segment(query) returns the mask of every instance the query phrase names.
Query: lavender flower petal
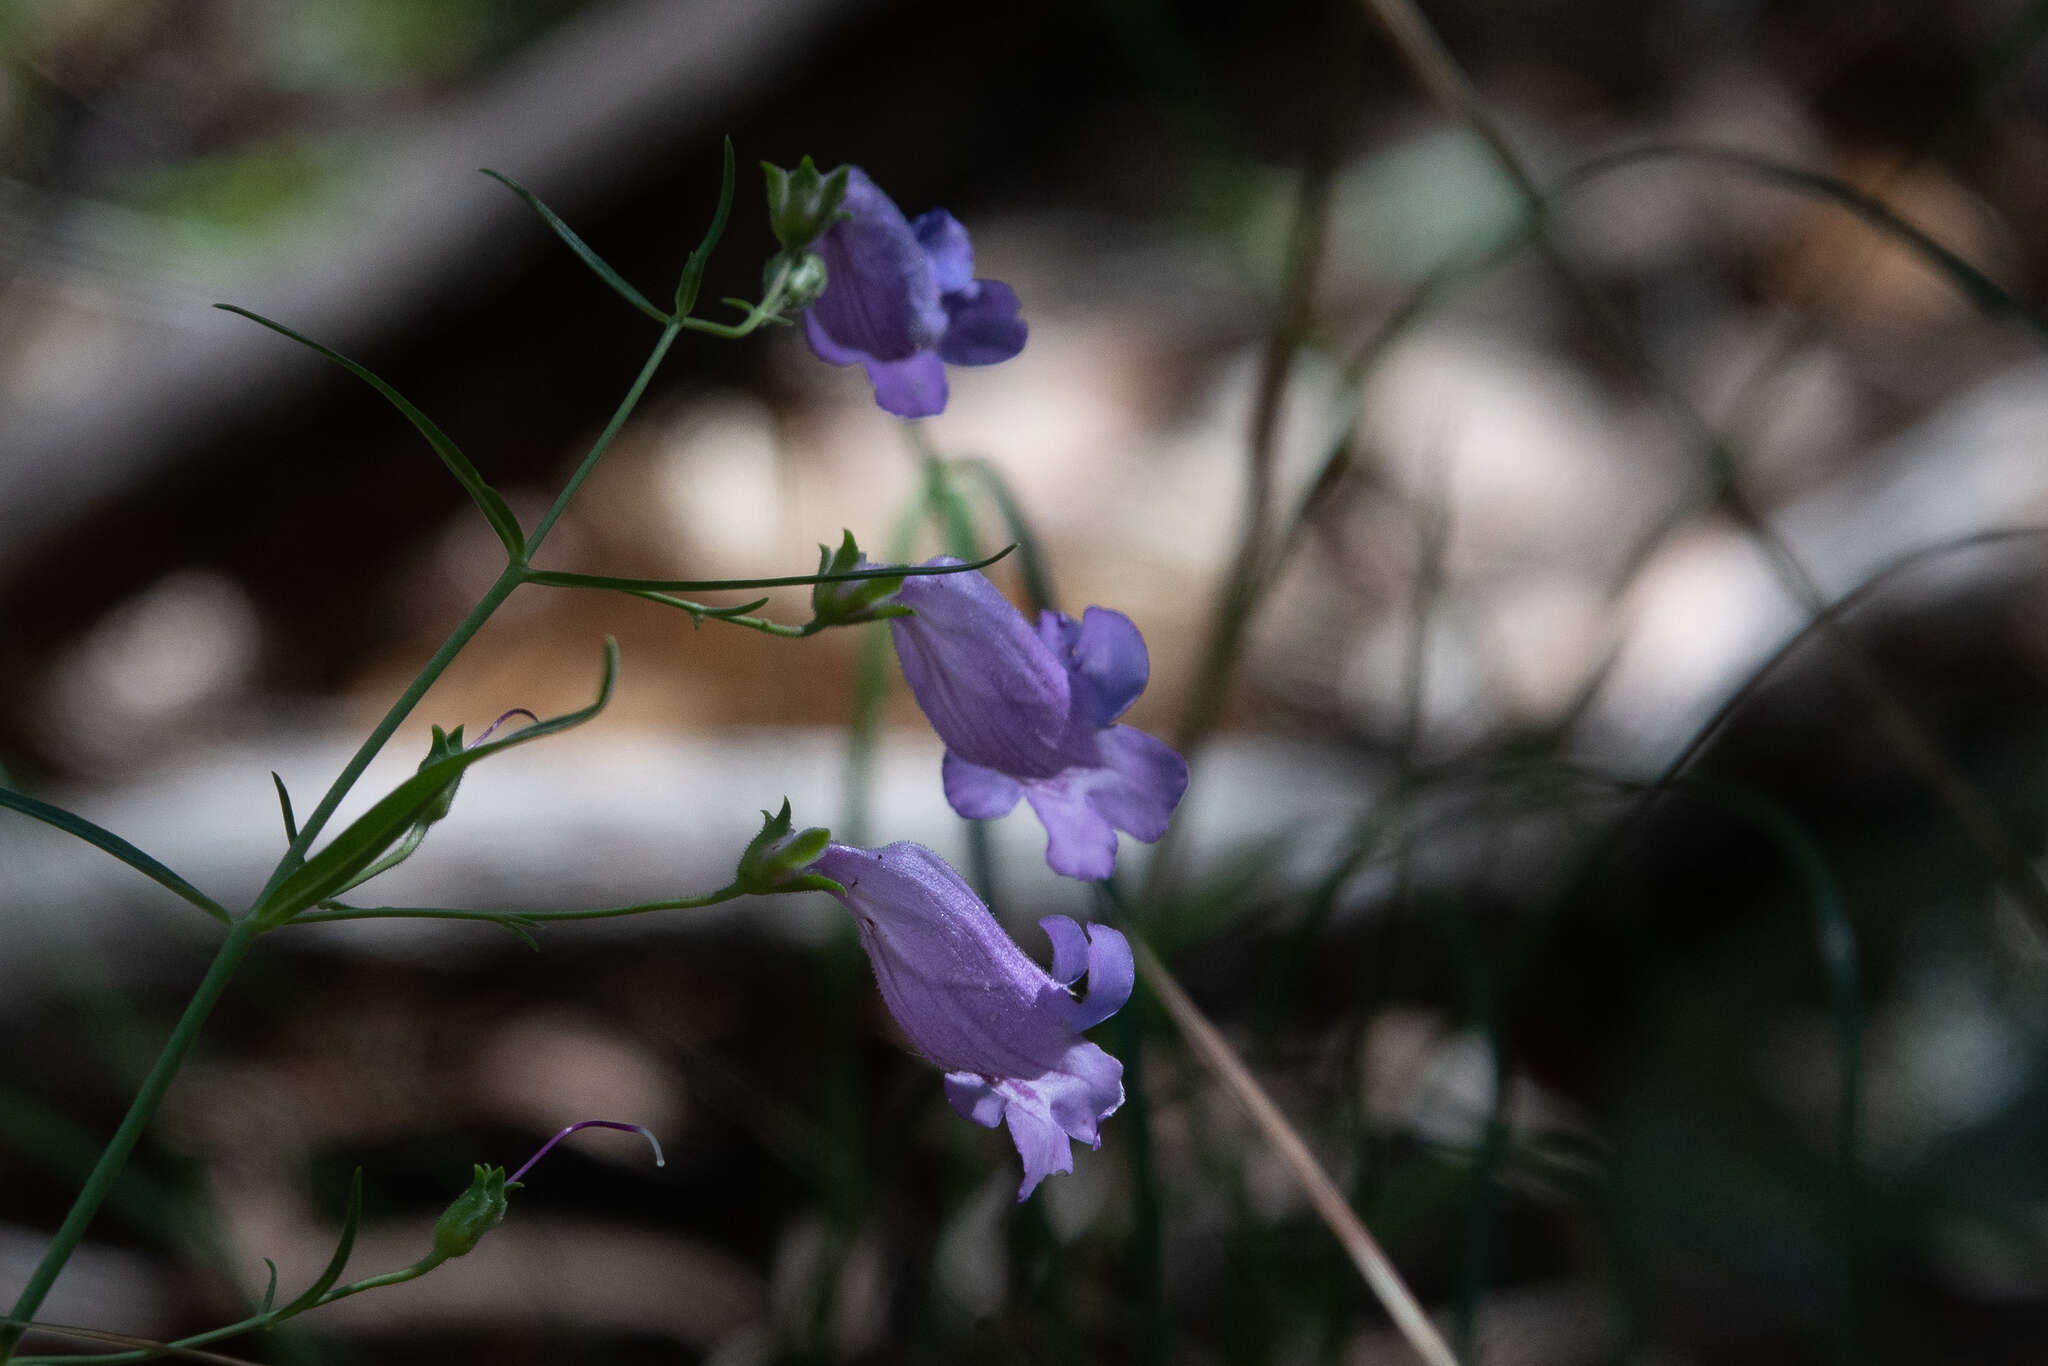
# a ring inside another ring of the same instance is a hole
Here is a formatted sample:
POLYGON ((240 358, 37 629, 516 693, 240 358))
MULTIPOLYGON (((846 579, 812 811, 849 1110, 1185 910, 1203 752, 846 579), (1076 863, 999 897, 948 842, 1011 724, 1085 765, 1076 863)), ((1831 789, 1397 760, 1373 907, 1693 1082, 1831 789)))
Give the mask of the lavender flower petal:
POLYGON ((973 279, 974 256, 967 230, 945 210, 933 209, 912 224, 862 170, 849 166, 843 215, 811 243, 826 265, 825 289, 805 312, 806 334, 814 353, 831 364, 863 363, 881 408, 900 416, 917 419, 942 412, 949 397, 944 365, 989 365, 1011 358, 1023 349, 1028 333, 1015 292, 1000 281, 973 279))
POLYGON ((967 289, 974 279, 974 256, 967 230, 945 209, 933 209, 918 217, 911 225, 912 232, 929 259, 935 281, 942 296, 967 289))
POLYGON ((1113 824, 1143 842, 1153 842, 1165 834, 1173 811, 1187 788, 1189 770, 1181 756, 1164 742, 1131 726, 1114 726, 1099 733, 1097 743, 1103 767, 1098 769, 1087 793, 1090 804, 1113 824))
POLYGON ((1115 867, 1118 829, 1150 842, 1162 836, 1187 785, 1187 766, 1170 747, 1143 732, 1113 724, 1143 690, 1149 675, 1148 653, 1137 627, 1121 613, 1091 606, 1078 621, 1047 611, 1033 628, 979 572, 907 579, 896 598, 915 614, 890 620, 905 679, 948 750, 942 772, 949 802, 963 817, 992 820, 1012 810, 1021 792, 1048 831, 1047 863, 1064 875, 1093 880, 1107 878, 1115 867))
POLYGON ((986 1128, 994 1128, 1002 1122, 1005 1103, 986 1079, 975 1073, 947 1073, 943 1079, 945 1093, 949 1101, 962 1116, 986 1128))
POLYGON ((1038 922, 1055 944, 1053 978, 1069 987, 1086 972, 1088 990, 1082 999, 1070 1002, 1070 1027, 1082 1032, 1108 1018, 1127 1002, 1135 985, 1135 960, 1124 934, 1112 927, 1095 923, 1084 929, 1069 917, 1053 916, 1038 922))
POLYGON ((806 338, 814 354, 833 365, 848 365, 863 362, 870 358, 859 350, 843 346, 830 335, 818 318, 814 309, 806 309, 803 315, 806 338))
POLYGON ((1124 614, 1105 608, 1089 607, 1080 622, 1052 610, 1041 613, 1039 635, 1059 654, 1070 675, 1076 715, 1094 727, 1109 727, 1143 691, 1149 679, 1149 656, 1138 628, 1124 614))
POLYGON ((1079 924, 1067 916, 1051 916, 1040 919, 1039 924, 1053 945, 1053 964, 1049 975, 1061 985, 1070 987, 1087 972, 1089 964, 1089 939, 1079 924))
POLYGON ((1074 774, 1030 783, 1024 795, 1048 834, 1047 863, 1058 873, 1081 880, 1102 882, 1114 874, 1117 845, 1117 829, 1087 799, 1085 775, 1074 774))
POLYGON ((948 364, 974 366, 997 364, 1019 355, 1028 338, 1028 327, 1021 317, 1021 304, 1011 287, 999 280, 973 280, 964 290, 946 293, 941 300, 948 319, 944 334, 937 343, 937 354, 948 364))
POLYGON ((1009 814, 1023 795, 1023 787, 1014 779, 993 769, 975 765, 949 749, 942 763, 942 781, 947 800, 956 813, 967 819, 994 820, 1009 814))
POLYGON ((1123 1102, 1122 1064, 1079 1034, 1118 1008, 1132 989, 1128 946, 1115 930, 1098 925, 1086 931, 1066 920, 1054 930, 1056 962, 1070 969, 1084 952, 1089 991, 1079 1000, 1020 950, 958 874, 929 850, 908 843, 870 851, 832 843, 811 867, 842 886, 839 898, 853 914, 886 1004, 912 1045, 944 1070, 946 1097, 963 1116, 988 1128, 1005 1119, 1024 1163, 1023 1198, 1048 1174, 1072 1169, 1071 1139, 1099 1145, 1099 1125, 1123 1102))
MULTIPOLYGON (((950 750, 969 763, 1020 779, 1053 776, 1069 765, 1065 744, 1071 700, 1068 674, 995 587, 978 571, 958 574, 907 578, 896 598, 916 615, 891 619, 891 631, 904 676, 923 711, 950 750)), ((958 564, 952 557, 938 557, 929 564, 958 564)))
POLYGON ((826 263, 827 287, 808 312, 842 352, 851 351, 876 361, 900 361, 933 346, 948 325, 930 260, 899 209, 859 168, 851 168, 842 208, 846 216, 834 222, 812 245, 826 263))
POLYGON ((1018 1201, 1025 1200, 1047 1175, 1071 1173, 1074 1164, 1069 1136, 1061 1127, 1042 1098, 1028 1087, 1012 1087, 1003 1096, 1009 1130, 1023 1163, 1024 1178, 1019 1190, 1018 1201))
POLYGON ((896 416, 911 418, 933 416, 943 411, 947 403, 949 388, 942 359, 934 353, 922 351, 897 361, 865 360, 863 366, 872 385, 878 405, 896 416))

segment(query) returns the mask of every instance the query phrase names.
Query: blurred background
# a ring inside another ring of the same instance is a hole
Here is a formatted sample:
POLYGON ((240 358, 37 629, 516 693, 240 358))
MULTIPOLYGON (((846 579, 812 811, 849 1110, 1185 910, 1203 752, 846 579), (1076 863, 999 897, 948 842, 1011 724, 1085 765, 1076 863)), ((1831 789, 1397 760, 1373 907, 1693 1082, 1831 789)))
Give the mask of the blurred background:
MULTIPOLYGON (((307 807, 497 569, 495 541, 413 431, 357 379, 210 303, 247 305, 368 363, 438 420, 532 525, 630 382, 656 330, 597 283, 483 166, 528 184, 651 297, 661 298, 715 204, 722 136, 740 149, 740 196, 705 295, 753 295, 770 246, 754 161, 859 163, 912 215, 943 204, 973 230, 980 271, 1017 287, 1032 339, 1014 363, 954 374, 952 407, 924 425, 988 547, 1014 538, 982 469, 996 472, 1038 537, 1062 606, 1115 605, 1145 630, 1153 682, 1130 719, 1188 749, 1195 779, 1168 846, 1122 850, 1137 921, 1298 1125, 1470 1363, 2048 1361, 2048 927, 2037 869, 2048 828, 2048 369, 2027 319, 1973 302, 1962 269, 1829 199, 1829 185, 1873 194, 2018 300, 2042 298, 2048 189, 2048 5, 1712 0, 1426 6, 1549 200, 1539 239, 1488 146, 1432 103, 1364 11, 1347 4, 1097 0, 976 8, 907 0, 12 0, 0 5, 0 763, 12 785, 108 825, 238 908, 283 849, 271 772, 307 807), (1829 178, 1803 185, 1678 155, 1593 166, 1611 152, 1670 143, 1731 149, 1829 178)), ((290 928, 262 940, 42 1317, 162 1340, 246 1314, 274 1258, 290 1294, 326 1261, 357 1165, 367 1201, 351 1275, 409 1264, 476 1161, 515 1166, 560 1125, 595 1116, 651 1125, 669 1165, 629 1134, 585 1133, 549 1156, 471 1257, 222 1350, 274 1362, 1399 1362, 1413 1359, 1285 1173, 1144 991, 1098 1037, 1126 1062, 1131 1103, 1024 1207, 1008 1138, 961 1122, 895 1033, 836 905, 791 900, 548 930, 538 954, 490 928, 394 922, 290 928)), ((615 634, 625 672, 600 722, 477 769, 421 854, 374 889, 390 903, 561 909, 717 888, 766 806, 870 843, 916 838, 965 863, 968 838, 938 790, 939 745, 861 631, 771 640, 629 600, 533 588, 498 615, 401 730, 344 817, 412 771, 428 728, 581 705, 615 634)), ((941 549, 917 452, 861 382, 780 329, 737 345, 688 334, 543 557, 548 567, 678 578, 806 573, 818 542, 941 549)), ((0 817, 0 1286, 11 1301, 210 956, 217 927, 103 855, 13 815, 0 817)), ((1047 869, 1028 813, 991 830, 991 901, 1036 955, 1039 915, 1108 911, 1047 869)))

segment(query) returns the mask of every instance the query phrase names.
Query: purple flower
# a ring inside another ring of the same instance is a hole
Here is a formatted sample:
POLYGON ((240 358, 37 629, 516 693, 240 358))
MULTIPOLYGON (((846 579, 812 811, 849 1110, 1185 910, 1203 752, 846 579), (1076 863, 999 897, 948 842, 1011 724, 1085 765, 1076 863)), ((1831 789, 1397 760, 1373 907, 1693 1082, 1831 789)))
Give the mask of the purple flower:
MULTIPOLYGON (((947 747, 941 776, 954 811, 970 819, 996 819, 1010 812, 1021 798, 1029 802, 1048 833, 1047 862, 1060 874, 1087 880, 1105 880, 1114 872, 1118 829, 1148 843, 1163 835, 1188 782, 1187 765, 1171 747, 1142 731, 1114 723, 1144 689, 1150 672, 1147 652, 1137 627, 1122 613, 1090 606, 1079 622, 1056 612, 1043 612, 1035 631, 982 573, 907 577, 896 599, 915 613, 889 622, 902 670, 918 702, 947 747)), ((944 556, 930 564, 960 563, 944 556)))
POLYGON ((842 213, 810 246, 826 263, 826 290, 804 314, 807 336, 815 354, 834 365, 863 364, 882 409, 908 419, 942 413, 948 394, 945 365, 990 365, 1012 358, 1024 347, 1027 331, 1014 290, 1000 281, 973 278, 973 253, 967 232, 946 210, 934 209, 911 223, 859 167, 850 167, 842 213))
POLYGON ((1072 1172, 1071 1138, 1100 1147, 1099 1125, 1123 1103, 1122 1064, 1080 1034, 1121 1008, 1134 986, 1134 963, 1128 943, 1116 929, 1055 916, 1039 921, 1053 943, 1053 968, 1049 974, 1024 954, 958 873, 928 849, 909 842, 868 850, 832 843, 811 867, 845 888, 838 897, 854 915, 882 997, 914 1048, 945 1071, 946 1097, 963 1116, 991 1129, 1005 1119, 1024 1164, 1020 1202, 1051 1172, 1072 1172), (1088 991, 1078 1000, 1068 989, 1086 974, 1088 991))

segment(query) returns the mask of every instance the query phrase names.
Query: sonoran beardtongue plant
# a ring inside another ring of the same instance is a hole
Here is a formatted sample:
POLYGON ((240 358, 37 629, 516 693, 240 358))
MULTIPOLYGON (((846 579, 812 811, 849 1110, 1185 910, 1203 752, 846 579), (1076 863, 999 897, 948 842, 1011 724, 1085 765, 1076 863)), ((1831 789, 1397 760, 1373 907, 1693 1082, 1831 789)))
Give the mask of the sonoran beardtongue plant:
POLYGON ((803 314, 809 346, 822 359, 835 365, 862 364, 883 410, 910 419, 942 413, 949 397, 945 365, 985 366, 1011 359, 1021 351, 1028 335, 1015 292, 1001 281, 974 278, 974 258, 967 230, 944 209, 933 209, 911 222, 859 167, 841 167, 846 179, 837 217, 809 244, 826 266, 825 290, 803 314))
POLYGON ((1123 1006, 1134 986, 1134 959, 1124 935, 1105 925, 1082 926, 1061 915, 1039 921, 1054 945, 1050 973, 1027 957, 957 872, 930 850, 908 842, 870 850, 832 843, 810 868, 840 886, 835 895, 853 915, 884 1001, 914 1048, 945 1071, 946 1097, 962 1115, 990 1129, 1006 1121, 1023 1163, 1020 1202, 1049 1174, 1072 1172, 1072 1139, 1100 1147, 1099 1127, 1124 1101, 1121 1063, 1081 1035, 1123 1006), (1079 1000, 1068 989, 1086 975, 1087 991, 1079 1000))
MULTIPOLYGON (((1020 798, 1029 802, 1048 834, 1047 863, 1059 874, 1086 880, 1105 880, 1114 873, 1119 829, 1146 843, 1161 838, 1188 783, 1187 764, 1169 745, 1142 731, 1116 723, 1148 683, 1149 660, 1139 629, 1122 613, 1090 606, 1078 622, 1057 612, 1043 612, 1035 629, 980 572, 906 578, 894 601, 912 611, 889 622, 906 682, 947 748, 942 770, 945 793, 955 812, 968 819, 996 819, 1011 812, 1020 798)), ((948 556, 927 563, 958 564, 948 556)))

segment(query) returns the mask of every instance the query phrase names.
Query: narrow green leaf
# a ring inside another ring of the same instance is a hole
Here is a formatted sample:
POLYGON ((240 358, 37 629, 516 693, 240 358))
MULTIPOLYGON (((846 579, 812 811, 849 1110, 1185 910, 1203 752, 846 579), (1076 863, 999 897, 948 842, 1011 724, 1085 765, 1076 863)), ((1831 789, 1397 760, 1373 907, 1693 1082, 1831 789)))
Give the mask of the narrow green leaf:
POLYGON ((978 557, 978 539, 971 508, 952 482, 948 463, 927 446, 913 424, 904 424, 911 427, 923 458, 926 504, 947 554, 963 560, 972 560, 978 557))
POLYGON ((687 258, 676 293, 677 317, 686 317, 695 305, 709 259, 725 230, 734 196, 736 180, 736 163, 732 139, 728 136, 724 139, 722 180, 719 200, 711 223, 704 237, 687 258))
POLYGON ((491 922, 514 936, 536 953, 540 952, 541 944, 534 930, 533 923, 517 916, 496 917, 491 922))
POLYGON ((242 316, 313 350, 362 379, 393 405, 422 435, 486 517, 510 555, 516 558, 524 553, 525 539, 517 520, 501 495, 491 486, 454 442, 428 417, 379 376, 349 358, 273 320, 232 304, 215 304, 216 308, 242 316))
POLYGON ((748 602, 728 607, 702 609, 704 615, 713 619, 747 615, 766 605, 771 600, 767 597, 762 597, 748 602))
POLYGON ((280 923, 339 892, 412 828, 422 808, 472 765, 496 753, 577 726, 597 715, 610 700, 618 665, 617 643, 608 637, 599 694, 591 706, 537 723, 499 739, 431 761, 375 804, 276 887, 255 912, 268 924, 280 923))
POLYGON ((356 1236, 362 1212, 362 1170, 358 1166, 352 1179, 341 1231, 334 1254, 321 1274, 302 1294, 276 1313, 276 1320, 286 1319, 315 1306, 340 1277, 346 1267, 356 1236))
POLYGON ((273 770, 271 774, 276 789, 288 842, 295 842, 298 838, 298 831, 292 803, 288 792, 279 775, 273 770))
POLYGON ((973 458, 954 462, 954 467, 964 471, 982 484, 1001 515, 1017 548, 1019 566, 1028 600, 1029 614, 1034 620, 1041 610, 1057 610, 1057 600, 1051 578, 1047 556, 1013 491, 999 470, 986 459, 973 458))
POLYGON ((259 1314, 268 1314, 272 1309, 278 1282, 278 1271, 275 1261, 266 1257, 263 1259, 268 1269, 268 1283, 260 1304, 259 1314))
POLYGON ((0 786, 0 805, 42 821, 102 850, 168 889, 199 909, 224 923, 232 923, 232 918, 222 906, 162 863, 122 838, 87 820, 56 806, 0 786))
POLYGON ((665 324, 670 321, 669 316, 657 308, 584 242, 574 230, 531 191, 510 177, 489 168, 483 168, 481 172, 505 185, 527 203, 557 235, 594 273, 632 306, 655 321, 665 324))

